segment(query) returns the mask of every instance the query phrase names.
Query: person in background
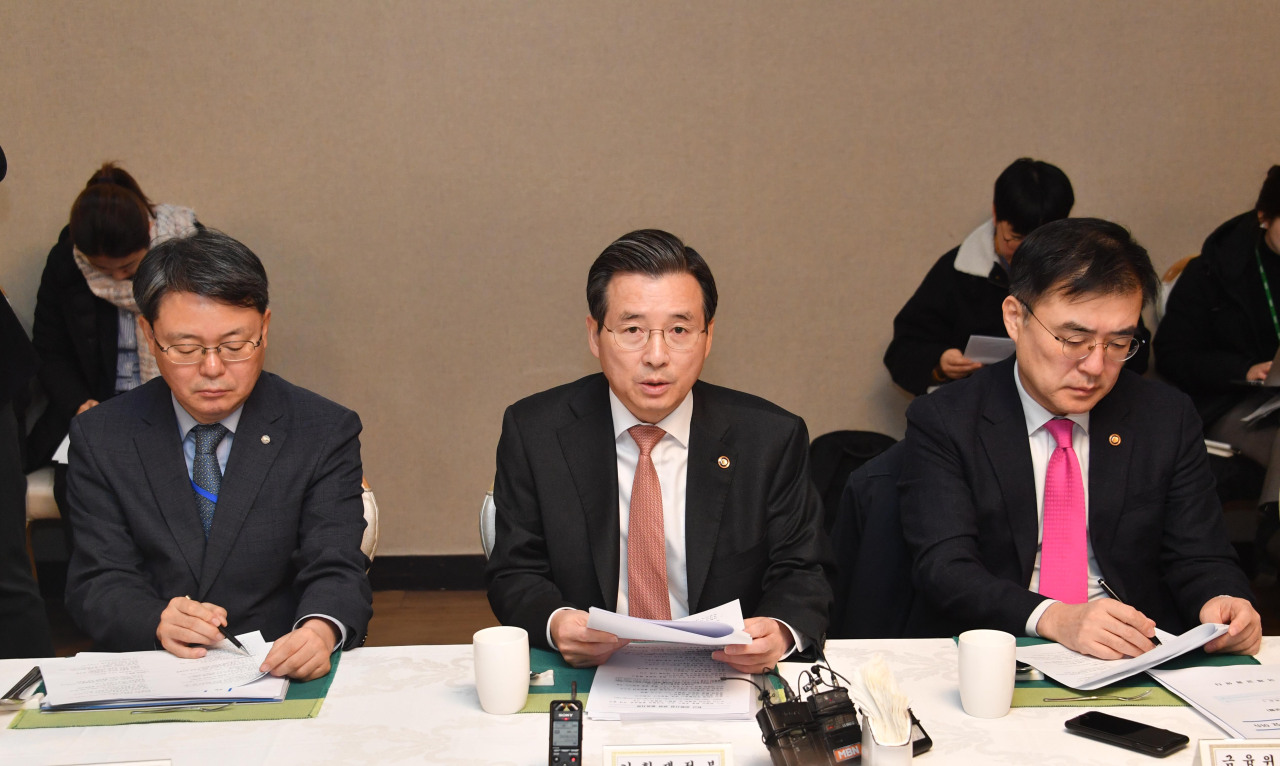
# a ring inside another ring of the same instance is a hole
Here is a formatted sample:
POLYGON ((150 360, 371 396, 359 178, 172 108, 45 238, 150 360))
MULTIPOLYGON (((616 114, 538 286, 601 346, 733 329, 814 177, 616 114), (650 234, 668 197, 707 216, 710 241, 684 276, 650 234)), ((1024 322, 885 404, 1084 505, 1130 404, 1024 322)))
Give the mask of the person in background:
MULTIPOLYGON (((140 339, 138 310, 133 298, 131 276, 150 247, 171 238, 190 235, 199 227, 194 211, 184 207, 152 203, 127 171, 113 163, 106 163, 94 173, 71 207, 69 224, 62 229, 57 244, 50 250, 38 289, 32 340, 40 360, 37 376, 49 402, 28 436, 27 471, 48 464, 66 434, 72 417, 121 392, 130 390, 158 375, 154 354, 140 339)), ((58 464, 55 476, 55 498, 60 508, 66 508, 65 466, 58 464)))
POLYGON ((1280 164, 1269 169, 1253 209, 1225 221, 1204 242, 1200 255, 1188 262, 1173 288, 1153 344, 1158 372, 1190 395, 1204 423, 1207 438, 1229 443, 1266 470, 1260 502, 1259 541, 1274 561, 1280 560, 1280 538, 1273 539, 1280 526, 1277 501, 1280 497, 1280 451, 1276 445, 1280 432, 1280 416, 1273 414, 1248 424, 1241 419, 1280 391, 1251 388, 1243 383, 1260 384, 1267 376, 1280 343, 1280 207, 1280 164))
MULTIPOLYGON (((1008 293, 1010 266, 1023 239, 1042 224, 1067 217, 1074 204, 1074 192, 1066 174, 1055 165, 1023 157, 1010 164, 995 182, 992 218, 973 231, 962 244, 942 255, 895 318, 893 338, 883 360, 895 383, 914 395, 922 395, 932 388, 971 375, 983 365, 964 356, 963 351, 972 335, 1005 337, 1001 306, 1008 293)), ((1145 346, 1127 366, 1140 373, 1146 369, 1147 353, 1145 346)), ((1147 337, 1144 327, 1139 337, 1147 337)))

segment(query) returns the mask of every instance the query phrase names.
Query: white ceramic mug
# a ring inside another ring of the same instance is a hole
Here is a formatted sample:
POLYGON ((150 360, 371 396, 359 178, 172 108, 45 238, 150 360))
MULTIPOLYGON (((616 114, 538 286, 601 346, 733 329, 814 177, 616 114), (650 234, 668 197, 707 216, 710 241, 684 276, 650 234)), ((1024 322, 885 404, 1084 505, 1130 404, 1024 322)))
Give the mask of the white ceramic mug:
POLYGON ((983 718, 999 718, 1009 713, 1014 688, 1016 640, 1014 636, 1001 630, 968 630, 959 636, 959 681, 961 701, 964 711, 971 716, 983 718))
POLYGON ((530 661, 528 635, 524 629, 512 626, 498 626, 483 629, 473 634, 473 658, 476 688, 481 706, 487 713, 504 715, 516 713, 523 708, 527 700, 529 684, 530 661))

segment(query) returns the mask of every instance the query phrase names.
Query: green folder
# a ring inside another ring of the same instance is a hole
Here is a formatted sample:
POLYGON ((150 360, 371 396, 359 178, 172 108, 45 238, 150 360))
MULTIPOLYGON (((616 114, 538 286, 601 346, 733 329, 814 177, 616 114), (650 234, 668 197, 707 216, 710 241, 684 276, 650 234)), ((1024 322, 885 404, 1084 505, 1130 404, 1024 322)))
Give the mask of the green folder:
POLYGON ((183 706, 183 709, 143 708, 78 711, 43 711, 39 709, 24 709, 16 715, 9 728, 14 729, 28 729, 118 725, 144 723, 303 719, 317 717, 338 669, 342 652, 336 652, 331 657, 331 670, 326 676, 309 682, 291 683, 284 700, 280 702, 219 704, 214 702, 204 705, 183 706))

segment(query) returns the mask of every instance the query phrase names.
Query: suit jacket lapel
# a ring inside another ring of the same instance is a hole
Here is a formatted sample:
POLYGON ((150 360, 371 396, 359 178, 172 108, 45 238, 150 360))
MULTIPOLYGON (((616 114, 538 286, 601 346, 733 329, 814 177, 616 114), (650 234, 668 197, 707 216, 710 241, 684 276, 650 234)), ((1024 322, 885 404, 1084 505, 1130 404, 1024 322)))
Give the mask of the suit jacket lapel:
POLYGON ((1026 428, 1026 422, 1015 382, 1013 361, 1000 364, 1001 369, 995 372, 998 383, 987 392, 983 407, 983 418, 979 424, 979 437, 984 447, 983 452, 1000 487, 1011 532, 1020 565, 1024 585, 1029 583, 1034 564, 1039 533, 1038 501, 1035 490, 1035 480, 1026 428))
POLYGON ((244 405, 221 486, 199 580, 200 600, 207 594, 235 545, 244 521, 251 510, 270 468, 288 436, 285 407, 273 376, 264 372, 244 405))
POLYGON ((590 553, 607 610, 615 610, 617 606, 620 532, 616 450, 606 379, 599 374, 570 405, 570 411, 578 418, 558 430, 558 439, 576 490, 591 547, 590 553))
POLYGON ((685 551, 689 609, 692 614, 706 607, 701 604, 701 596, 715 549, 727 494, 733 479, 733 473, 739 465, 738 454, 731 442, 731 423, 723 418, 712 390, 700 384, 695 384, 687 472, 685 519, 685 551), (721 468, 718 461, 722 457, 728 458, 728 468, 721 468))
MULTIPOLYGON (((1107 542, 1113 539, 1123 507, 1134 440, 1125 428, 1130 408, 1128 402, 1113 391, 1096 405, 1090 414, 1089 484, 1088 501, 1089 537, 1095 557, 1101 566, 1104 561, 1109 561, 1107 554, 1107 542), (1112 435, 1118 437, 1112 445, 1112 435)), ((1123 379, 1116 387, 1123 385, 1123 379)))
POLYGON ((151 402, 143 417, 146 426, 134 436, 134 441, 142 466, 159 508, 180 551, 190 567, 192 578, 198 581, 203 564, 205 549, 205 540, 183 452, 178 425, 169 388, 161 383, 150 385, 150 390, 154 391, 151 402))

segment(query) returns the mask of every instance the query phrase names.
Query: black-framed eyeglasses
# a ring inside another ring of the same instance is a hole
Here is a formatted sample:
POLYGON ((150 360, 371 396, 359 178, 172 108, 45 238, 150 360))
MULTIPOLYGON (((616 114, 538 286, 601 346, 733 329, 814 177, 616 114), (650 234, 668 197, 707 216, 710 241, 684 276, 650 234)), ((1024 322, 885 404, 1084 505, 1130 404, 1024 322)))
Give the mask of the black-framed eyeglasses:
POLYGON ((659 332, 668 348, 673 351, 688 351, 695 348, 699 335, 706 330, 699 330, 690 324, 674 323, 663 328, 648 328, 636 325, 623 325, 614 330, 602 325, 612 336, 616 344, 622 349, 632 351, 643 349, 647 346, 652 332, 659 332))
POLYGON ((1123 336, 1104 342, 1085 335, 1074 335, 1064 338, 1059 336, 1047 327, 1034 313, 1029 305, 1024 302, 1023 306, 1042 328, 1062 344, 1062 353, 1068 359, 1078 361, 1087 358, 1097 346, 1102 345, 1106 359, 1113 362, 1122 363, 1134 357, 1145 341, 1131 336, 1123 336))
POLYGON ((167 347, 163 346, 156 339, 156 346, 171 363, 179 365, 192 365, 200 363, 208 352, 215 352, 224 363, 244 361, 252 357, 264 339, 261 335, 257 341, 245 340, 228 341, 212 347, 205 347, 199 344, 174 344, 167 347))

